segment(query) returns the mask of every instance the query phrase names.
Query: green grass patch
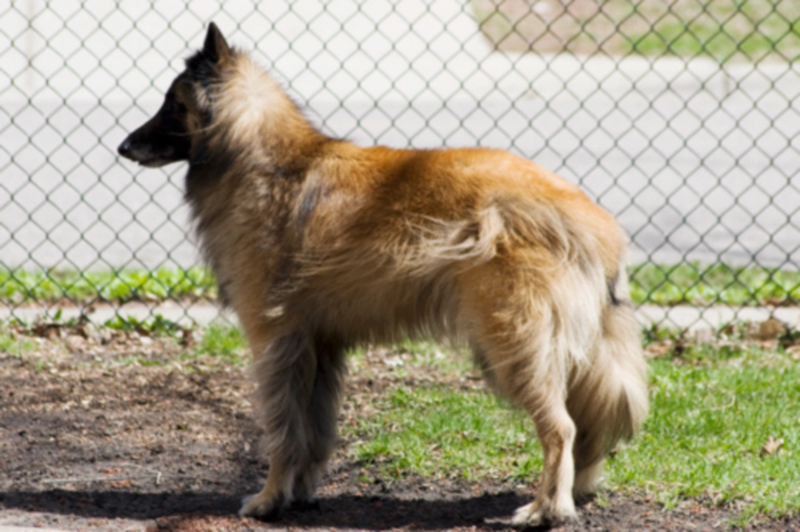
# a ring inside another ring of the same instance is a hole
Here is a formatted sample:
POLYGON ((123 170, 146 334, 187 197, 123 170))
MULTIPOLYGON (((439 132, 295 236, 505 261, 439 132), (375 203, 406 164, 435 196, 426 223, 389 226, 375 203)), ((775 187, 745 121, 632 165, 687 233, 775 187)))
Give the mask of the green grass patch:
POLYGON ((240 328, 232 325, 224 325, 212 324, 205 328, 202 332, 201 338, 198 344, 194 349, 193 356, 197 357, 202 356, 212 356, 234 364, 243 364, 247 362, 248 358, 248 346, 246 338, 240 328))
MULTIPOLYGON (((97 301, 122 302, 135 300, 156 301, 168 299, 211 300, 216 299, 216 283, 213 275, 208 269, 196 267, 187 270, 162 268, 154 271, 130 270, 97 272, 0 270, 0 302, 13 305, 28 302, 54 302, 66 299, 84 303, 97 301)), ((687 304, 703 305, 714 304, 736 305, 793 304, 800 302, 800 271, 782 270, 758 267, 735 267, 724 264, 705 265, 696 262, 671 265, 646 263, 630 266, 631 293, 634 303, 664 305, 687 304)))
POLYGON ((785 355, 757 351, 717 350, 707 346, 696 348, 688 354, 689 363, 678 364, 670 360, 655 360, 652 365, 652 412, 644 433, 611 467, 611 480, 617 485, 646 488, 669 507, 682 498, 708 496, 718 503, 740 501, 744 520, 759 513, 776 516, 788 514, 800 507, 800 492, 796 480, 800 475, 800 463, 796 454, 800 451, 800 366, 785 355), (761 450, 770 438, 783 440, 783 447, 773 456, 761 450))
MULTIPOLYGON (((800 364, 782 351, 763 351, 755 347, 695 345, 683 350, 680 359, 664 358, 651 361, 651 414, 641 435, 609 459, 607 468, 608 486, 611 490, 650 493, 667 508, 688 497, 701 498, 716 504, 731 503, 743 524, 758 514, 785 516, 800 509, 800 459, 800 364), (782 447, 772 455, 761 450, 770 438, 783 441, 782 447)), ((349 451, 355 458, 377 466, 390 478, 412 473, 428 476, 516 478, 531 482, 538 477, 542 464, 541 449, 534 436, 533 424, 524 414, 481 391, 460 391, 436 386, 413 389, 401 385, 374 401, 374 414, 344 429, 352 443, 349 451)))
POLYGON ((638 304, 653 304, 664 305, 687 304, 699 305, 720 304, 737 306, 744 305, 777 304, 796 304, 800 299, 800 272, 757 267, 734 267, 723 264, 705 265, 695 262, 672 265, 662 265, 647 263, 629 268, 631 294, 633 301, 638 304))
POLYGON ((782 3, 778 5, 767 0, 740 1, 730 2, 660 3, 647 0, 636 5, 630 3, 627 9, 628 18, 622 23, 622 32, 626 40, 623 51, 650 55, 709 56, 721 62, 737 58, 750 61, 757 61, 772 55, 791 61, 796 60, 800 51, 800 9, 795 3, 782 3), (648 26, 640 28, 634 22, 640 19, 648 26))
POLYGON ((800 3, 787 1, 759 0, 712 1, 611 0, 589 3, 576 10, 555 2, 542 2, 534 12, 520 7, 520 3, 471 0, 472 10, 482 32, 489 42, 499 49, 507 51, 549 53, 569 52, 584 55, 599 53, 616 56, 635 54, 654 56, 671 55, 685 57, 706 56, 723 63, 733 60, 755 62, 770 58, 792 62, 800 58, 800 3))
POLYGON ((13 332, 0 331, 0 352, 17 356, 21 355, 35 348, 36 344, 31 339, 13 332))
MULTIPOLYGON (((410 354, 412 366, 419 366, 432 369, 442 375, 468 374, 474 367, 471 356, 466 348, 455 355, 452 348, 444 347, 435 342, 422 340, 407 340, 393 346, 392 350, 400 355, 410 354)), ((396 368, 397 375, 401 377, 405 376, 404 366, 396 368)))
POLYGON ((93 271, 61 270, 40 270, 8 269, 0 270, 0 300, 11 303, 20 303, 32 301, 53 302, 66 299, 78 302, 109 301, 156 300, 189 298, 194 299, 214 299, 216 295, 216 283, 214 277, 208 269, 200 267, 194 267, 187 269, 163 267, 152 271, 136 269, 93 271))
MULTIPOLYGON (((177 336, 186 331, 186 328, 171 320, 164 318, 161 314, 157 314, 146 319, 140 319, 134 316, 126 316, 118 315, 104 323, 105 327, 126 332, 136 332, 147 335, 168 336, 177 336)), ((58 321, 58 316, 54 321, 58 321)))
POLYGON ((410 472, 435 477, 454 474, 469 479, 487 475, 498 477, 527 477, 541 468, 542 460, 537 442, 528 438, 530 423, 522 413, 508 408, 493 396, 477 391, 459 392, 440 387, 425 388, 414 390, 401 387, 376 401, 375 407, 380 413, 367 419, 360 420, 355 431, 362 438, 352 451, 353 455, 362 462, 379 464, 388 476, 397 477, 410 472))

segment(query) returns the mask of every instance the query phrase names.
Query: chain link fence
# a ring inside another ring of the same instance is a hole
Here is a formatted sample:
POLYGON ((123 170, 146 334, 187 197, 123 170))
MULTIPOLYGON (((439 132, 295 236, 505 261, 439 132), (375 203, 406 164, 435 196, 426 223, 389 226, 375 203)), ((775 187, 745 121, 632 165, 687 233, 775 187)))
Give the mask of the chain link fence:
POLYGON ((665 325, 684 327, 699 323, 779 313, 800 301, 800 104, 800 3, 769 0, 608 0, 352 0, 139 2, 99 2, 22 0, 0 4, 0 307, 6 317, 25 318, 31 306, 104 316, 127 312, 202 320, 214 295, 213 279, 199 264, 181 197, 183 166, 145 171, 117 158, 114 147, 160 105, 161 96, 187 55, 201 45, 207 22, 214 19, 233 43, 252 52, 283 84, 322 131, 363 144, 387 144, 394 147, 493 146, 531 158, 576 183, 617 217, 631 236, 630 257, 634 296, 642 311, 665 325), (692 305, 689 319, 678 317, 676 305, 692 305))

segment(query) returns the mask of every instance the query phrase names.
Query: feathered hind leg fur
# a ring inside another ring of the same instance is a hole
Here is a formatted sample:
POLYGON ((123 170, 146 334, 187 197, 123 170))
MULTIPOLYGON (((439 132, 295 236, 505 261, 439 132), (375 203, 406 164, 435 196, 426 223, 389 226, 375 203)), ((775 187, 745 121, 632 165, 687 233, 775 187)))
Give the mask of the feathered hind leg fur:
POLYGON ((497 391, 525 409, 532 416, 544 453, 544 466, 536 500, 516 511, 512 522, 518 526, 535 526, 570 520, 576 517, 573 495, 575 472, 573 449, 577 428, 567 409, 569 376, 576 364, 582 363, 586 349, 599 327, 599 297, 592 294, 585 298, 569 293, 570 289, 579 288, 590 282, 577 266, 566 264, 558 268, 536 266, 552 258, 546 252, 540 255, 533 251, 509 258, 500 258, 465 274, 464 317, 477 358, 497 391))
POLYGON ((643 362, 636 327, 630 308, 610 302, 603 267, 589 263, 566 262, 556 267, 536 266, 547 261, 532 253, 526 260, 493 261, 466 275, 469 289, 465 289, 464 309, 476 356, 498 391, 531 414, 544 452, 544 465, 536 500, 515 512, 513 523, 518 526, 539 526, 575 518, 574 493, 589 493, 596 488, 604 457, 619 439, 630 437, 641 424, 647 409, 643 362))
MULTIPOLYGON (((631 305, 620 297, 613 297, 603 310, 602 319, 602 335, 590 353, 590 365, 570 383, 569 390, 568 409, 578 428, 574 450, 576 473, 574 491, 576 496, 589 495, 596 491, 601 481, 604 458, 620 440, 630 439, 640 428, 647 416, 648 406, 646 366, 642 352, 638 328, 631 305)), ((628 294, 624 270, 621 270, 618 285, 612 288, 618 294, 628 294)))

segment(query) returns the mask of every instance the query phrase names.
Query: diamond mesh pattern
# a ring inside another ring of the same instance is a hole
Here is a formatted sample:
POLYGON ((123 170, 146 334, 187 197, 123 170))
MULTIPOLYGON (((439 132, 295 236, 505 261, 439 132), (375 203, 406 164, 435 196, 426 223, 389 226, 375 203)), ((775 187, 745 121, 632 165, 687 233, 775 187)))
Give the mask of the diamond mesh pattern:
MULTIPOLYGON (((758 304, 782 272, 769 273, 758 286, 737 278, 739 267, 754 266, 795 271, 800 260, 800 107, 800 4, 760 0, 739 3, 678 0, 470 0, 287 1, 97 2, 27 0, 0 5, 0 266, 12 279, 32 271, 51 272, 40 278, 69 294, 58 272, 187 269, 198 262, 181 199, 182 167, 143 171, 117 159, 114 147, 158 106, 161 95, 189 52, 201 44, 207 21, 215 20, 234 43, 254 53, 277 76, 320 129, 365 144, 424 147, 479 145, 500 147, 536 160, 579 185, 618 217, 632 238, 633 279, 655 268, 669 287, 683 264, 703 278, 721 264, 731 266, 733 284, 748 292, 738 303, 758 304)), ((799 287, 790 285, 771 303, 792 304, 799 287)), ((7 297, 3 304, 14 316, 28 297, 7 297)), ((700 298, 707 310, 726 301, 711 292, 700 298)), ((654 295, 644 294, 644 303, 662 303, 654 295)))

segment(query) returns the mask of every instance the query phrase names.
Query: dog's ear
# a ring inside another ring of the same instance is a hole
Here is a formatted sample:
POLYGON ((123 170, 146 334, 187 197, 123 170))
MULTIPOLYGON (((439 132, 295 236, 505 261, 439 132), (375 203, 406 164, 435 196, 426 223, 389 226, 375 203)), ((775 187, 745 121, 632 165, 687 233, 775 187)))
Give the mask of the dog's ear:
POLYGON ((211 22, 209 25, 202 52, 205 57, 215 63, 223 62, 229 58, 231 54, 231 50, 227 42, 219 29, 215 23, 211 22))

